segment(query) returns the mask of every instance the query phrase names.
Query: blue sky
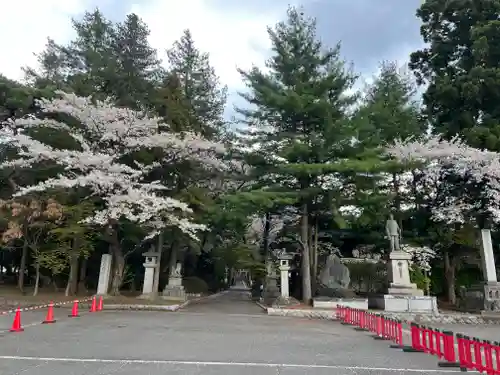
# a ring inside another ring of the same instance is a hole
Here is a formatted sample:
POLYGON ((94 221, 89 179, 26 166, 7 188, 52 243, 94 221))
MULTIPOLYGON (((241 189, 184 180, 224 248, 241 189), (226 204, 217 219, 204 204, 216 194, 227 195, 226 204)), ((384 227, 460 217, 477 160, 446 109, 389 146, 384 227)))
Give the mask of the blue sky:
POLYGON ((119 21, 129 12, 136 12, 147 22, 151 30, 151 44, 159 50, 162 59, 166 50, 182 33, 183 29, 191 29, 196 43, 200 49, 211 54, 213 64, 222 81, 228 86, 230 94, 228 109, 228 115, 233 105, 240 102, 235 93, 243 88, 235 67, 248 68, 253 64, 262 66, 268 54, 269 45, 265 26, 274 24, 284 17, 288 4, 303 5, 306 13, 318 19, 318 34, 325 44, 333 45, 340 41, 344 58, 354 64, 354 69, 366 79, 376 73, 380 60, 396 60, 403 66, 407 61, 410 52, 422 46, 419 30, 419 23, 414 13, 423 0, 305 0, 301 1, 281 0, 185 0, 181 1, 175 0, 46 0, 39 2, 32 0, 19 0, 2 4, 2 12, 10 17, 0 24, 1 35, 11 34, 11 38, 3 40, 3 50, 11 51, 10 59, 0 59, 0 73, 16 79, 22 78, 21 67, 37 65, 33 53, 42 50, 48 36, 62 43, 73 37, 70 20, 73 16, 77 18, 86 10, 90 10, 98 5, 108 18, 119 21))

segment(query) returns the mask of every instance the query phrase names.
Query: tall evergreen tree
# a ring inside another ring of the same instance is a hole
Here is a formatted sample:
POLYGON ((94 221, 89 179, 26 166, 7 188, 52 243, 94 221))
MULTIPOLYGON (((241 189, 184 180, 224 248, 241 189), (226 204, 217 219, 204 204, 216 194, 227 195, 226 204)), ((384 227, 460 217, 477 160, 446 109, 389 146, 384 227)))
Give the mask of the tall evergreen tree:
POLYGON ((366 146, 374 147, 386 143, 391 143, 397 139, 405 139, 411 136, 421 136, 425 131, 426 123, 420 119, 420 107, 416 99, 416 89, 414 81, 406 74, 400 71, 396 63, 386 61, 381 64, 380 73, 375 77, 373 82, 366 88, 360 109, 357 113, 358 120, 364 124, 358 127, 362 133, 357 138, 366 146))
POLYGON ((113 78, 118 67, 116 59, 112 49, 115 36, 115 31, 113 23, 104 17, 100 10, 97 9, 92 12, 86 12, 81 20, 73 20, 73 27, 76 32, 76 37, 69 45, 62 48, 69 69, 67 79, 68 84, 74 90, 76 94, 84 96, 94 95, 105 97, 109 95, 113 78))
POLYGON ((327 187, 327 180, 339 172, 368 170, 373 167, 367 160, 346 160, 351 150, 351 139, 354 134, 347 113, 356 98, 347 94, 357 78, 345 66, 339 55, 339 47, 327 48, 316 37, 316 20, 305 17, 301 9, 289 8, 287 20, 268 30, 272 45, 273 56, 267 61, 268 74, 256 68, 247 72, 240 71, 251 92, 242 95, 252 107, 238 110, 249 124, 257 125, 258 129, 254 134, 258 141, 261 159, 259 163, 262 171, 273 178, 266 189, 280 194, 284 191, 295 194, 299 202, 298 210, 301 220, 299 242, 302 249, 302 294, 304 301, 310 302, 312 298, 310 248, 310 217, 313 204, 327 187))
POLYGON ((185 98, 191 108, 190 122, 187 126, 187 128, 210 139, 221 135, 224 130, 224 122, 223 115, 227 97, 227 88, 220 84, 219 79, 209 61, 209 55, 200 51, 196 48, 191 34, 189 30, 185 30, 183 35, 167 52, 170 72, 175 73, 179 81, 185 98))
POLYGON ((450 138, 458 134, 464 135, 470 144, 477 147, 500 150, 500 135, 498 102, 500 98, 499 59, 500 41, 497 35, 500 12, 500 0, 472 0, 454 1, 426 0, 417 11, 417 16, 422 20, 421 33, 424 41, 429 46, 412 54, 410 65, 420 82, 428 85, 423 97, 429 119, 438 132, 450 138))
POLYGON ((149 45, 148 38, 150 32, 146 24, 135 14, 129 14, 124 22, 120 23, 115 26, 115 34, 112 42, 113 52, 117 60, 117 68, 116 75, 113 86, 118 105, 125 106, 132 108, 139 108, 149 106, 145 99, 149 99, 153 94, 155 86, 160 80, 162 72, 156 50, 149 45))
POLYGON ((121 23, 114 24, 97 9, 91 12, 86 12, 81 20, 73 20, 73 27, 77 36, 67 45, 59 45, 49 39, 45 50, 38 56, 39 66, 38 70, 26 68, 26 78, 37 87, 48 87, 72 91, 81 96, 93 96, 99 98, 111 97, 115 99, 117 105, 137 109, 152 108, 156 88, 164 74, 157 56, 157 51, 149 45, 147 40, 149 33, 147 26, 137 15, 131 14, 121 23))
MULTIPOLYGON (((357 139, 361 148, 373 148, 394 143, 396 139, 418 138, 425 134, 427 123, 421 119, 420 106, 416 99, 416 89, 414 79, 399 68, 396 63, 386 61, 381 64, 380 71, 371 84, 366 87, 361 105, 357 112, 355 117, 357 133, 357 139)), ((393 202, 397 218, 402 220, 401 213, 403 203, 411 203, 406 201, 407 195, 402 193, 402 186, 406 183, 403 174, 408 171, 401 165, 395 164, 388 169, 389 174, 366 176, 355 181, 358 192, 371 191, 368 195, 359 194, 360 200, 359 205, 364 207, 364 214, 370 216, 370 221, 380 226, 387 214, 386 210, 380 209, 381 204, 387 207, 393 202)), ((373 228, 379 231, 383 228, 373 228)))

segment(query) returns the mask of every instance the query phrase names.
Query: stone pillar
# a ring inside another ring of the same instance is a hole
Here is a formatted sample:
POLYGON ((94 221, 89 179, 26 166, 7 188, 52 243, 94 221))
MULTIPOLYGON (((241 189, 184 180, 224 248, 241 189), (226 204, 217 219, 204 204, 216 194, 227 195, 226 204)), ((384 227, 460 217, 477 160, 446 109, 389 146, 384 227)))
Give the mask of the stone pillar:
POLYGON ((148 298, 156 294, 154 290, 153 290, 155 275, 158 270, 159 265, 157 261, 159 254, 155 252, 147 252, 142 254, 145 258, 145 262, 143 265, 145 268, 145 273, 144 278, 142 295, 139 297, 144 298, 148 298))
POLYGON ((281 291, 281 297, 284 298, 289 298, 289 273, 290 267, 288 258, 280 258, 280 265, 279 267, 280 271, 281 291))
POLYGON ((103 254, 101 258, 100 270, 99 274, 97 291, 97 295, 107 295, 109 288, 110 277, 111 271, 112 259, 112 255, 108 254, 103 254))
POLYGON ((483 310, 497 313, 500 312, 500 284, 497 279, 496 268, 490 229, 481 229, 481 256, 484 281, 482 286, 477 285, 475 288, 481 290, 482 288, 483 301, 481 305, 483 310))
POLYGON ((487 283, 497 283, 497 276, 496 271, 495 260, 494 256, 490 229, 481 229, 481 244, 482 242, 481 251, 481 256, 483 272, 484 280, 487 283))
POLYGON ((173 266, 170 272, 168 282, 163 292, 162 298, 172 300, 178 300, 185 301, 187 297, 184 287, 182 284, 182 275, 181 271, 182 267, 182 263, 178 262, 175 268, 173 266))

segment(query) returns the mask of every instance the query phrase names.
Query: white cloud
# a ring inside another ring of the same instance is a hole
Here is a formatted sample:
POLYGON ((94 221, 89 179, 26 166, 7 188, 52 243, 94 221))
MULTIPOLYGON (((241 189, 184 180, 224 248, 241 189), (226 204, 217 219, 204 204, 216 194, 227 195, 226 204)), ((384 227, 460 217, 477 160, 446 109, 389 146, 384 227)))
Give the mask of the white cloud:
POLYGON ((262 66, 266 57, 265 55, 270 46, 266 28, 269 25, 273 25, 285 15, 287 3, 279 0, 273 5, 263 7, 259 13, 250 11, 244 7, 240 12, 234 9, 215 8, 210 6, 211 0, 185 0, 181 1, 163 0, 151 0, 144 4, 132 6, 130 11, 136 13, 149 25, 151 32, 150 43, 160 51, 160 58, 165 59, 165 49, 170 48, 174 41, 180 38, 184 29, 190 29, 197 47, 201 50, 210 54, 210 60, 222 82, 233 90, 241 87, 241 80, 236 68, 248 69, 254 64, 262 66))
POLYGON ((86 0, 46 0, 42 1, 26 0, 15 0, 13 1, 4 1, 1 6, 2 18, 0 25, 0 35, 2 35, 2 51, 9 51, 0 61, 0 73, 12 79, 23 79, 22 68, 27 65, 36 66, 36 58, 33 54, 43 50, 48 36, 59 42, 67 41, 73 34, 70 19, 85 10, 86 0))
MULTIPOLYGON (((270 44, 266 26, 273 25, 284 17, 288 4, 295 1, 276 0, 265 6, 253 8, 235 6, 230 8, 214 7, 213 0, 140 0, 134 5, 130 6, 129 11, 137 13, 148 25, 151 31, 150 40, 152 46, 158 49, 160 58, 166 59, 165 51, 182 35, 184 29, 191 29, 196 45, 199 49, 210 54, 211 62, 222 81, 232 92, 242 88, 242 82, 236 68, 248 69, 254 64, 262 68, 269 51, 270 44)), ((25 0, 16 0, 2 3, 2 13, 9 16, 3 18, 0 24, 0 35, 13 35, 3 39, 2 49, 9 52, 9 57, 0 59, 0 73, 10 78, 19 80, 23 78, 22 66, 37 66, 35 54, 43 51, 48 36, 58 43, 65 43, 72 39, 75 35, 70 18, 78 18, 85 10, 89 10, 97 4, 97 0, 47 0, 43 1, 25 0)), ((100 0, 98 5, 106 10, 112 9, 113 0, 100 0)))

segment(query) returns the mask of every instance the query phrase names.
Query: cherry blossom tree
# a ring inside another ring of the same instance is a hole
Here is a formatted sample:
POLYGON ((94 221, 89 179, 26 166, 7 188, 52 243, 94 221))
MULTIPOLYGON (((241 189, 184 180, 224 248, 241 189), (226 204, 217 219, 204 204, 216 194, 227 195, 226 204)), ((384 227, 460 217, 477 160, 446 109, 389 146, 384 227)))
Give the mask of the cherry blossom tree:
POLYGON ((149 117, 146 113, 115 107, 110 100, 93 102, 90 98, 84 98, 58 91, 56 99, 38 101, 41 113, 38 117, 31 116, 6 122, 0 131, 0 138, 3 143, 17 148, 17 156, 0 164, 0 168, 26 169, 49 163, 60 167, 62 171, 58 175, 30 186, 19 186, 13 196, 21 196, 53 189, 84 189, 90 197, 98 197, 104 207, 82 221, 104 227, 110 235, 110 245, 114 258, 115 270, 111 291, 117 294, 122 282, 125 262, 117 236, 117 228, 120 219, 126 219, 148 229, 148 238, 153 237, 164 227, 175 226, 194 239, 198 231, 206 229, 204 225, 194 223, 191 219, 192 210, 186 203, 167 196, 169 187, 159 181, 152 181, 150 176, 166 165, 183 161, 189 161, 203 168, 223 170, 228 166, 220 156, 226 151, 223 145, 207 141, 193 134, 177 134, 159 131, 161 119, 149 117), (36 139, 33 130, 48 128, 65 133, 78 145, 78 149, 61 149, 36 139), (154 162, 140 163, 137 156, 143 150, 150 150, 154 156, 154 162), (61 118, 72 119, 66 122, 61 118))
POLYGON ((387 153, 396 159, 404 163, 416 163, 422 175, 420 184, 427 188, 432 188, 429 195, 434 200, 434 204, 431 208, 434 220, 448 224, 463 224, 480 217, 485 217, 496 223, 500 222, 500 155, 495 152, 476 149, 467 145, 457 137, 449 141, 441 139, 438 135, 422 140, 415 140, 397 141, 387 149, 387 153))

